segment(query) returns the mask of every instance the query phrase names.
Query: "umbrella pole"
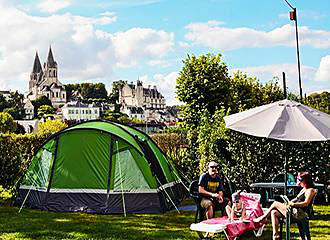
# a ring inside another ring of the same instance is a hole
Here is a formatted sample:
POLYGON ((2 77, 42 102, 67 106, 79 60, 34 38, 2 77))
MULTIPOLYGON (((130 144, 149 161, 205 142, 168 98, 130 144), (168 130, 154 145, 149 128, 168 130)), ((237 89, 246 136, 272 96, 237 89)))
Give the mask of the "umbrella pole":
MULTIPOLYGON (((285 163, 284 170, 285 168, 284 175, 284 195, 287 196, 287 181, 288 167, 287 150, 287 142, 285 142, 284 145, 285 150, 285 154, 284 159, 285 157, 284 165, 285 163)), ((289 240, 290 238, 290 214, 289 210, 287 210, 286 219, 286 240, 289 240)))

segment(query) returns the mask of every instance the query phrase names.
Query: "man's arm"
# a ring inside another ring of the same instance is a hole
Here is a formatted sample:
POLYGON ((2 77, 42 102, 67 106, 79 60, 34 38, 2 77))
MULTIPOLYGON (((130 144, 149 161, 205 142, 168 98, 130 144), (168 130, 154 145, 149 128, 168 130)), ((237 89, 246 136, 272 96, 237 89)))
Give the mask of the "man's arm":
POLYGON ((218 194, 217 200, 221 203, 223 202, 223 195, 224 189, 223 185, 221 181, 219 181, 218 194))
POLYGON ((218 198, 219 194, 217 193, 213 193, 206 191, 204 187, 203 186, 199 186, 199 193, 207 197, 209 197, 218 198))

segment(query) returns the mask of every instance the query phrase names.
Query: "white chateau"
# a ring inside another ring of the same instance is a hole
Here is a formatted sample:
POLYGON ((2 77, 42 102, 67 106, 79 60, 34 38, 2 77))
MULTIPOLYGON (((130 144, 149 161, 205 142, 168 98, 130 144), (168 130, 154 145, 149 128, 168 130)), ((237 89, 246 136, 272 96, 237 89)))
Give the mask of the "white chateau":
POLYGON ((121 112, 127 114, 131 118, 135 118, 149 122, 159 122, 176 121, 176 119, 167 111, 166 106, 166 101, 163 95, 158 91, 156 86, 151 87, 150 84, 147 89, 143 87, 142 81, 138 80, 135 86, 132 81, 129 85, 127 82, 125 84, 119 92, 119 102, 121 105, 121 112))
POLYGON ((153 88, 151 88, 150 84, 148 88, 144 88, 142 84, 142 81, 137 80, 137 84, 135 86, 132 81, 131 84, 126 83, 123 87, 119 92, 119 103, 123 105, 123 106, 132 107, 141 107, 146 110, 148 109, 155 110, 162 110, 166 108, 166 104, 165 99, 162 94, 158 91, 156 86, 153 86, 153 88))
POLYGON ((58 108, 61 104, 62 105, 66 103, 66 92, 65 87, 58 79, 58 68, 57 63, 54 59, 51 47, 50 46, 47 60, 48 61, 44 63, 44 67, 41 66, 38 54, 37 52, 36 54, 32 71, 30 75, 29 90, 27 96, 30 100, 34 100, 41 96, 47 96, 51 101, 54 107, 58 108))

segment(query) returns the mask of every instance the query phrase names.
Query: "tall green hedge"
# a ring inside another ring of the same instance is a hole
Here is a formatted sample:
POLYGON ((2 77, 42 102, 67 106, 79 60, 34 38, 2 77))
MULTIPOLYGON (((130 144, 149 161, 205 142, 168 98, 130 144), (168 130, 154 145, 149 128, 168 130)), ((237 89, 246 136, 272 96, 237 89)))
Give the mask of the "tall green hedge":
MULTIPOLYGON (((318 182, 326 184, 330 184, 330 141, 324 142, 284 142, 250 136, 226 129, 221 121, 222 111, 220 115, 215 115, 214 119, 207 123, 207 121, 203 123, 203 128, 198 129, 198 143, 200 147, 197 153, 192 152, 186 133, 172 133, 158 134, 151 136, 155 141, 170 158, 183 177, 188 181, 193 179, 199 176, 201 172, 205 170, 203 162, 207 162, 213 160, 222 163, 224 172, 236 185, 237 187, 246 188, 250 183, 258 181, 270 181, 272 178, 283 170, 285 156, 288 160, 288 166, 289 172, 295 173, 300 169, 308 169, 312 172, 314 179, 318 182)), ((0 135, 0 186, 6 189, 15 189, 29 165, 35 151, 46 138, 41 135, 22 135, 9 134, 5 135, 0 135)))
POLYGON ((234 183, 237 188, 248 189, 250 183, 264 181, 271 181, 273 178, 284 170, 284 159, 288 158, 288 171, 295 174, 302 169, 306 169, 310 170, 316 182, 330 185, 330 141, 322 142, 286 142, 269 139, 255 137, 229 130, 224 128, 224 124, 220 121, 218 116, 215 121, 208 124, 203 124, 204 128, 200 128, 198 140, 199 147, 198 159, 194 158, 191 153, 192 148, 187 143, 187 138, 174 133, 170 134, 157 134, 152 137, 167 155, 171 158, 176 167, 184 178, 191 180, 199 176, 205 170, 205 164, 212 160, 219 162, 223 167, 224 174, 234 183))
POLYGON ((35 151, 41 143, 45 140, 44 136, 35 134, 31 135, 11 134, 6 134, 4 135, 0 135, 0 186, 6 189, 14 189, 17 185, 21 179, 32 158, 35 151))

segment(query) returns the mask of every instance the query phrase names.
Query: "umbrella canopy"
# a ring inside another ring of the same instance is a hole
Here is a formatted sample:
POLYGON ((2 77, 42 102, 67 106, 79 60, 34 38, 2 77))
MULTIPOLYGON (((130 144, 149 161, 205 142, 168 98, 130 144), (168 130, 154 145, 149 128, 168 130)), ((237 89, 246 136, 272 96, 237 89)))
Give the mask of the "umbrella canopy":
MULTIPOLYGON (((296 102, 285 99, 277 102, 257 107, 249 110, 224 117, 227 128, 254 136, 263 137, 285 141, 323 141, 330 140, 330 115, 316 110, 296 102)), ((285 185, 284 190, 285 196, 287 191, 287 158, 285 157, 284 165, 285 175, 285 185)), ((287 232, 286 239, 290 239, 290 233, 289 228, 290 224, 286 224, 287 228, 287 232)), ((290 222, 290 219, 287 215, 287 221, 290 222)))
POLYGON ((227 128, 250 135, 255 136, 281 140, 286 141, 323 141, 330 140, 330 115, 327 114, 306 106, 297 102, 285 99, 277 102, 257 107, 249 110, 224 117, 227 128))

